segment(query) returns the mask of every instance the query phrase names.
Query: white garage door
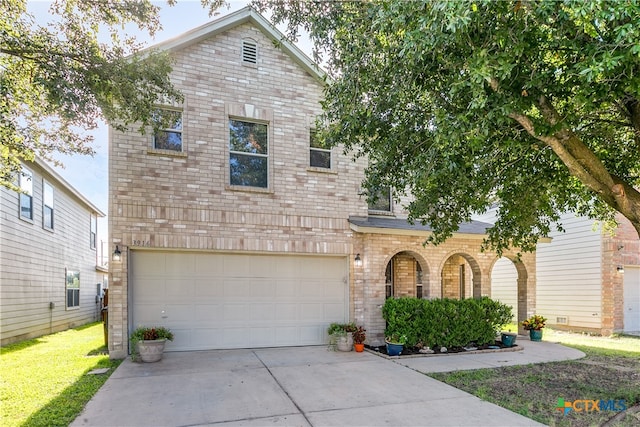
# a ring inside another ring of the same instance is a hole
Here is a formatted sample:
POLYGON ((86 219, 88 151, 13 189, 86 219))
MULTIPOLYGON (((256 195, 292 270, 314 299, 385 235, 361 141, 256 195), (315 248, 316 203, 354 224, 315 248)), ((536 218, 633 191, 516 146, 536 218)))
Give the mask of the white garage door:
POLYGON ((147 325, 163 325, 172 329, 176 338, 167 344, 167 350, 188 350, 310 345, 326 343, 326 329, 329 323, 337 321, 342 322, 348 318, 348 274, 346 257, 218 254, 185 252, 132 251, 130 270, 132 326, 147 325))
POLYGON ((624 333, 640 334, 640 268, 632 266, 625 266, 624 279, 624 291, 623 295, 624 301, 624 333))

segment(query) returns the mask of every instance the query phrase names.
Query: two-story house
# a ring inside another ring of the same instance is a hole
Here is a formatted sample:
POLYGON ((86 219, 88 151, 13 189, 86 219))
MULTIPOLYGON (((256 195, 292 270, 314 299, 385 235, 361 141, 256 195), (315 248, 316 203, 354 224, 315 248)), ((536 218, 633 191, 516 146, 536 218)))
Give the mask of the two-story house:
POLYGON ((37 158, 32 162, 25 162, 16 184, 23 191, 19 192, 0 186, 0 344, 4 345, 100 320, 101 298, 106 282, 106 269, 98 265, 97 259, 98 241, 98 218, 105 216, 103 212, 76 190, 46 163, 37 158))
MULTIPOLYGON (((109 345, 111 358, 123 358, 128 352, 128 333, 138 325, 164 325, 175 331, 175 340, 168 344, 167 350, 185 350, 325 344, 328 323, 352 320, 366 327, 369 343, 382 343, 384 330, 381 307, 387 297, 409 295, 427 298, 490 295, 490 270, 497 255, 479 250, 487 223, 464 224, 458 233, 439 247, 422 246, 430 232, 427 226, 409 224, 400 206, 387 197, 370 207, 362 193, 365 159, 354 160, 339 147, 327 148, 315 139, 314 120, 320 115, 325 76, 312 61, 257 12, 247 7, 154 47, 170 53, 175 60, 171 79, 184 95, 184 102, 178 105, 158 105, 158 117, 168 118, 168 125, 160 132, 141 135, 134 130, 123 133, 111 130, 109 164, 109 221, 110 249, 118 260, 110 264, 109 345)), ((528 254, 515 264, 519 273, 520 319, 535 309, 535 254, 528 254)))

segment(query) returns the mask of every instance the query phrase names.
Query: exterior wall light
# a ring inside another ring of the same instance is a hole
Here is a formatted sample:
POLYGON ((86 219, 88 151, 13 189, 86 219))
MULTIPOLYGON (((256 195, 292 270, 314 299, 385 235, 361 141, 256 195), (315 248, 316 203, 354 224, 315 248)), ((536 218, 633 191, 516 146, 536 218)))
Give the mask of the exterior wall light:
POLYGON ((362 265, 362 260, 359 253, 355 255, 354 264, 356 267, 361 267, 362 265))
POLYGON ((617 269, 617 272, 622 274, 623 272, 624 274, 624 266, 620 265, 618 265, 616 269, 617 269))
POLYGON ((121 252, 117 244, 116 246, 112 256, 112 260, 115 262, 120 262, 121 260, 121 252))

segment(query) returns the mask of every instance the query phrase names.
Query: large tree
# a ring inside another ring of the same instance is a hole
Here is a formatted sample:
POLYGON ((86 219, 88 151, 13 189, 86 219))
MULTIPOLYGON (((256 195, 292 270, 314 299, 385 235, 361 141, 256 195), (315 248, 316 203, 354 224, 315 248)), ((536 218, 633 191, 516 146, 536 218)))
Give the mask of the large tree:
MULTIPOLYGON (((179 101, 182 95, 174 89, 168 77, 171 67, 170 56, 151 52, 140 53, 142 45, 122 30, 129 24, 152 35, 161 28, 158 19, 159 7, 148 0, 54 0, 49 10, 51 19, 47 25, 40 25, 27 10, 27 0, 0 0, 0 137, 1 145, 0 184, 12 188, 22 160, 31 160, 37 155, 52 162, 54 152, 89 154, 93 152, 89 131, 97 126, 99 120, 105 120, 120 130, 134 123, 142 130, 149 126, 155 103, 179 101)), ((201 4, 210 6, 212 11, 223 1, 217 0, 203 0, 201 4)), ((168 4, 174 4, 176 0, 168 0, 168 4)))
POLYGON ((457 229, 458 224, 497 204, 498 217, 486 243, 498 250, 514 245, 533 250, 538 237, 548 234, 563 212, 570 210, 596 218, 611 219, 616 210, 630 220, 640 235, 640 62, 640 6, 637 0, 601 1, 493 1, 297 1, 255 1, 259 8, 271 9, 275 22, 286 22, 293 38, 301 28, 307 31, 332 79, 326 90, 326 138, 368 158, 367 185, 370 190, 391 186, 397 195, 407 192, 415 197, 408 207, 412 219, 430 223, 435 232, 431 242, 439 243, 457 229))

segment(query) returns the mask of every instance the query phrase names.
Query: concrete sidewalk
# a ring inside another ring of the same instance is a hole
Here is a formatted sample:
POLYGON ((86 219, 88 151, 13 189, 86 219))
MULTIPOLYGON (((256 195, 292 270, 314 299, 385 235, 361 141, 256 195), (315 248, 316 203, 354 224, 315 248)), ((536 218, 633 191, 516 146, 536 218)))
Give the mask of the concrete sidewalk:
POLYGON ((121 364, 71 426, 185 426, 208 425, 241 426, 377 426, 381 425, 406 426, 431 425, 446 426, 527 426, 540 424, 426 376, 422 372, 446 371, 574 359, 585 356, 581 352, 548 342, 533 343, 522 337, 517 338, 521 351, 483 354, 438 356, 417 358, 387 359, 371 353, 333 352, 322 346, 308 347, 200 351, 166 353, 162 361, 149 364, 132 363, 128 358, 121 364))

